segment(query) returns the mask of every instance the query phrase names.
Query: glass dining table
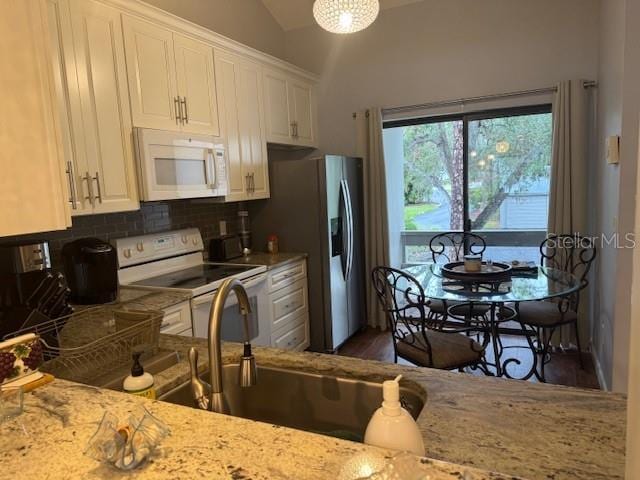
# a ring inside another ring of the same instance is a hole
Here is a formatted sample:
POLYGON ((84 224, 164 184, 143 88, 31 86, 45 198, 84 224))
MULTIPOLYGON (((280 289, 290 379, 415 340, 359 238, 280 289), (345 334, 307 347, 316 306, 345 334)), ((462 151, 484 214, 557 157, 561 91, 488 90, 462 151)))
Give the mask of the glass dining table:
POLYGON ((467 312, 462 320, 472 325, 475 320, 468 312, 483 312, 482 318, 487 320, 486 327, 481 330, 490 336, 487 341, 492 343, 494 362, 488 364, 493 368, 492 374, 512 378, 527 379, 536 373, 538 358, 534 352, 533 333, 517 321, 516 328, 502 327, 505 323, 517 319, 518 305, 522 302, 547 300, 569 296, 580 289, 580 281, 573 275, 558 269, 543 266, 521 271, 513 270, 510 276, 500 281, 488 282, 472 282, 448 278, 443 274, 442 265, 431 263, 407 267, 402 270, 414 277, 422 287, 426 298, 432 301, 437 300, 442 301, 447 315, 457 319, 461 318, 461 311, 467 312), (516 377, 509 374, 507 368, 510 363, 522 364, 519 358, 503 358, 505 348, 500 337, 501 333, 521 335, 526 339, 533 357, 531 369, 524 375, 516 377), (469 307, 465 309, 460 309, 460 303, 469 307))

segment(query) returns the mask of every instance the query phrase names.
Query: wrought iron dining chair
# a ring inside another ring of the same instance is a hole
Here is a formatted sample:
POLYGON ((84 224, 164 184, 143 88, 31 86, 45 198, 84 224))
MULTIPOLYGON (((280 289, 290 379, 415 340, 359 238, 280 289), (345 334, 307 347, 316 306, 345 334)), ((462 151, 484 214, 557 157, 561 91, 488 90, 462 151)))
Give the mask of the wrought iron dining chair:
POLYGON ((570 325, 574 327, 580 366, 584 369, 578 324, 578 309, 580 302, 580 292, 588 286, 588 274, 595 259, 597 251, 593 239, 572 235, 564 234, 562 235, 550 235, 540 244, 541 265, 560 270, 574 275, 579 281, 579 289, 568 295, 544 301, 523 302, 516 306, 518 320, 522 325, 523 329, 529 328, 535 333, 535 341, 530 341, 529 344, 534 354, 540 357, 540 371, 534 372, 540 381, 546 382, 545 371, 545 364, 550 361, 549 350, 554 333, 561 327, 565 325, 570 325))
POLYGON ((466 367, 479 368, 487 372, 484 356, 485 347, 466 335, 469 330, 469 326, 462 322, 444 321, 441 317, 428 315, 428 300, 420 283, 412 276, 405 272, 389 267, 379 267, 373 268, 372 275, 373 285, 386 316, 393 340, 395 363, 399 357, 420 366, 449 370, 456 369, 461 370, 466 367))
MULTIPOLYGON (((463 232, 451 231, 438 234, 431 238, 429 245, 432 261, 438 264, 442 264, 464 260, 464 256, 468 254, 478 254, 482 255, 486 249, 486 242, 482 237, 476 234, 468 232, 463 232)), ((471 304, 458 302, 453 303, 450 305, 440 300, 433 300, 430 305, 430 310, 434 313, 440 315, 446 315, 448 307, 455 305, 453 313, 457 316, 464 316, 468 318, 479 317, 484 317, 490 308, 490 305, 475 303, 471 304)))

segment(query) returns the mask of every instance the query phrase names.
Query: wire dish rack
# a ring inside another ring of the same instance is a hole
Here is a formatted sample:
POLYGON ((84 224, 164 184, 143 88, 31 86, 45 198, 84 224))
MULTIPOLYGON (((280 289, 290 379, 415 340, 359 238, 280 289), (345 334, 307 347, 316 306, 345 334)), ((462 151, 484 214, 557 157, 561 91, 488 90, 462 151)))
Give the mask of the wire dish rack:
POLYGON ((128 364, 131 360, 132 351, 143 349, 148 353, 153 354, 157 353, 163 313, 159 311, 120 310, 102 306, 88 309, 63 317, 25 328, 14 334, 15 336, 32 332, 38 334, 43 345, 44 364, 42 369, 58 377, 82 383, 89 383, 96 378, 128 364))

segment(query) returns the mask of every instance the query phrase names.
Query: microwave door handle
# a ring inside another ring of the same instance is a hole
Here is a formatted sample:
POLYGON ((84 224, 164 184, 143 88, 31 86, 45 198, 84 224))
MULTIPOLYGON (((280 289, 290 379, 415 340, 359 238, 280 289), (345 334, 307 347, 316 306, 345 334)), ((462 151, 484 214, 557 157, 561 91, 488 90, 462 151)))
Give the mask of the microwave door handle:
POLYGON ((215 188, 216 183, 216 179, 214 159, 214 153, 212 149, 207 149, 207 156, 205 166, 205 173, 207 186, 211 188, 215 188))

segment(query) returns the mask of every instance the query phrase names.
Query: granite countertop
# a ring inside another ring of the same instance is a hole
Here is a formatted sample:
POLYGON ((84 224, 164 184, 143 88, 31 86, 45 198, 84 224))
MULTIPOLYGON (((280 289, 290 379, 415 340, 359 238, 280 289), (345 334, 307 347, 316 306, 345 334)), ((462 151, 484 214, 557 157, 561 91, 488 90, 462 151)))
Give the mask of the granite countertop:
MULTIPOLYGON (((294 352, 262 347, 253 347, 258 365, 274 366, 379 382, 403 374, 403 384, 427 396, 427 402, 418 420, 425 442, 427 456, 434 459, 522 477, 533 480, 562 479, 605 480, 624 479, 626 410, 626 397, 620 394, 457 373, 425 368, 418 368, 309 352, 294 352)), ((189 346, 195 345, 199 348, 201 362, 206 361, 206 341, 166 335, 162 338, 163 348, 180 351, 185 358, 189 346)), ((190 373, 186 360, 155 378, 164 392, 186 381, 190 373)), ((226 343, 223 349, 224 363, 237 363, 241 354, 240 346, 226 343)))
MULTIPOLYGON (((418 464, 426 480, 457 479, 475 480, 524 478, 531 479, 623 479, 626 399, 621 395, 402 366, 329 355, 255 347, 254 352, 259 365, 283 367, 330 375, 353 377, 377 382, 403 373, 403 384, 428 399, 418 422, 425 439, 427 459, 418 464)), ((0 426, 0 467, 5 475, 58 478, 114 478, 113 472, 81 454, 106 408, 120 415, 141 402, 172 428, 172 435, 163 443, 165 455, 146 466, 136 478, 224 478, 266 479, 291 478, 301 479, 338 478, 344 465, 360 455, 389 457, 391 452, 338 439, 134 397, 57 380, 25 397, 26 410, 22 416, 0 426), (47 452, 47 461, 42 461, 42 450, 47 452)), ((188 364, 186 360, 155 376, 159 395, 184 382, 189 378, 188 364)), ((190 344, 198 347, 202 364, 206 358, 205 340, 162 335, 161 347, 186 353, 190 344)), ((236 363, 241 355, 241 345, 228 343, 223 345, 223 363, 236 363)))
MULTIPOLYGON (((4 478, 97 479, 129 478, 144 479, 201 479, 267 480, 288 479, 305 480, 328 479, 333 480, 362 478, 368 467, 383 465, 399 453, 325 436, 170 404, 57 379, 53 382, 25 395, 25 410, 20 416, 0 425, 0 471, 4 478), (126 418, 142 405, 169 426, 171 433, 162 443, 154 457, 134 472, 121 472, 100 463, 82 454, 106 409, 120 418, 126 418)), ((430 459, 401 454, 406 461, 410 461, 412 478, 424 480, 518 480, 514 477, 491 473, 430 459)), ((235 348, 225 348, 225 360, 236 355, 235 348)))
POLYGON ((166 290, 160 291, 156 291, 145 289, 140 289, 121 286, 119 290, 118 298, 115 305, 117 308, 145 310, 163 310, 170 307, 188 300, 191 298, 191 294, 186 292, 172 291, 166 290))
POLYGON ((115 301, 104 304, 90 305, 73 305, 75 311, 78 312, 90 308, 103 307, 111 309, 136 310, 163 310, 170 307, 189 300, 192 294, 183 292, 166 290, 154 290, 139 288, 133 288, 125 286, 119 286, 118 295, 115 301))
POLYGON ((266 266, 268 271, 269 270, 280 267, 286 264, 295 262, 309 257, 306 253, 287 253, 281 252, 277 254, 272 254, 260 252, 253 252, 249 255, 229 260, 227 263, 234 264, 240 264, 261 265, 266 266))

